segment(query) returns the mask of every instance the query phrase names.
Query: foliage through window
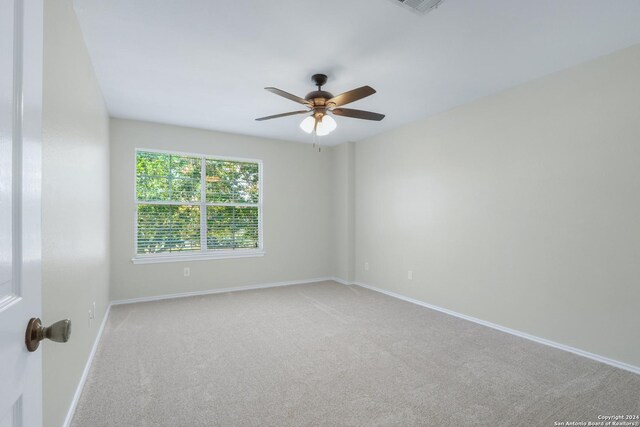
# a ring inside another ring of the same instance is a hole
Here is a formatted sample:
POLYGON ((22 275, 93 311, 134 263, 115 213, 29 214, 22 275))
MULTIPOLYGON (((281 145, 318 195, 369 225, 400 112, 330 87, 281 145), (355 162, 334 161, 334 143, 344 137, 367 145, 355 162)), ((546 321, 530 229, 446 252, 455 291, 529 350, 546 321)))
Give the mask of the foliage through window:
POLYGON ((136 151, 136 162, 137 234, 136 239, 136 251, 138 255, 196 253, 214 253, 222 251, 261 249, 261 226, 260 163, 256 161, 219 159, 200 155, 186 155, 175 153, 144 151, 136 151))

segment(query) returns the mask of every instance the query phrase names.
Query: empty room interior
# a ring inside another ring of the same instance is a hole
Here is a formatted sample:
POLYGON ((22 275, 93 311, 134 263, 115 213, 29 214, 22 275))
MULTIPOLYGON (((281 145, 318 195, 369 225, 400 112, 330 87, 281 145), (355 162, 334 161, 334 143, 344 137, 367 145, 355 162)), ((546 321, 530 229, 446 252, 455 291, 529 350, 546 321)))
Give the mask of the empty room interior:
POLYGON ((201 0, 1 0, 0 230, 0 427, 284 426, 640 426, 640 2, 581 0, 285 0, 228 2, 201 0))

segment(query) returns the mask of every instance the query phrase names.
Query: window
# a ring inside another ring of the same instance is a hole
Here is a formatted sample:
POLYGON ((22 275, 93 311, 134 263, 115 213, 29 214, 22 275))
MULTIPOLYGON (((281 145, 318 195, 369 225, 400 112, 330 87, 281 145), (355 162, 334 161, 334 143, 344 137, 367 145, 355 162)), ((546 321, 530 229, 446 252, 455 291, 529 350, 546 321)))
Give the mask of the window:
POLYGON ((230 159, 188 154, 140 150, 136 151, 136 252, 135 263, 169 261, 185 259, 200 259, 262 255, 262 227, 261 162, 256 160, 230 159))

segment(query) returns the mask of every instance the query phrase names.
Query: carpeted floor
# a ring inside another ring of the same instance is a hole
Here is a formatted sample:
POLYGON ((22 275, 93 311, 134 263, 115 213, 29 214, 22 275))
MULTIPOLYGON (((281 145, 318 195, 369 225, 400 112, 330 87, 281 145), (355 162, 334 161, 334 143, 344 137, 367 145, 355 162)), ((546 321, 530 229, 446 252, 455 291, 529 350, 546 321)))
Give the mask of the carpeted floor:
POLYGON ((555 422, 598 421, 598 415, 640 414, 640 376, 358 287, 322 281, 322 283, 202 296, 113 307, 72 425, 76 427, 215 426, 461 426, 553 426, 555 422))

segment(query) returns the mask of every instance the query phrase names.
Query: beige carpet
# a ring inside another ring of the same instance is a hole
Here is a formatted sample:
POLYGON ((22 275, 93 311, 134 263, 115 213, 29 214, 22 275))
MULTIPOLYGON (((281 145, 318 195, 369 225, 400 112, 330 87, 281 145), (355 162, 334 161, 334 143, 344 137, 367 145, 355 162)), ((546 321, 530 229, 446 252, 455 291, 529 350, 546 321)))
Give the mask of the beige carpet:
POLYGON ((598 415, 640 414, 640 376, 355 286, 345 286, 332 282, 212 295, 112 307, 111 314, 73 422, 73 427, 126 426, 429 426, 554 426, 554 422, 598 421, 598 415))

